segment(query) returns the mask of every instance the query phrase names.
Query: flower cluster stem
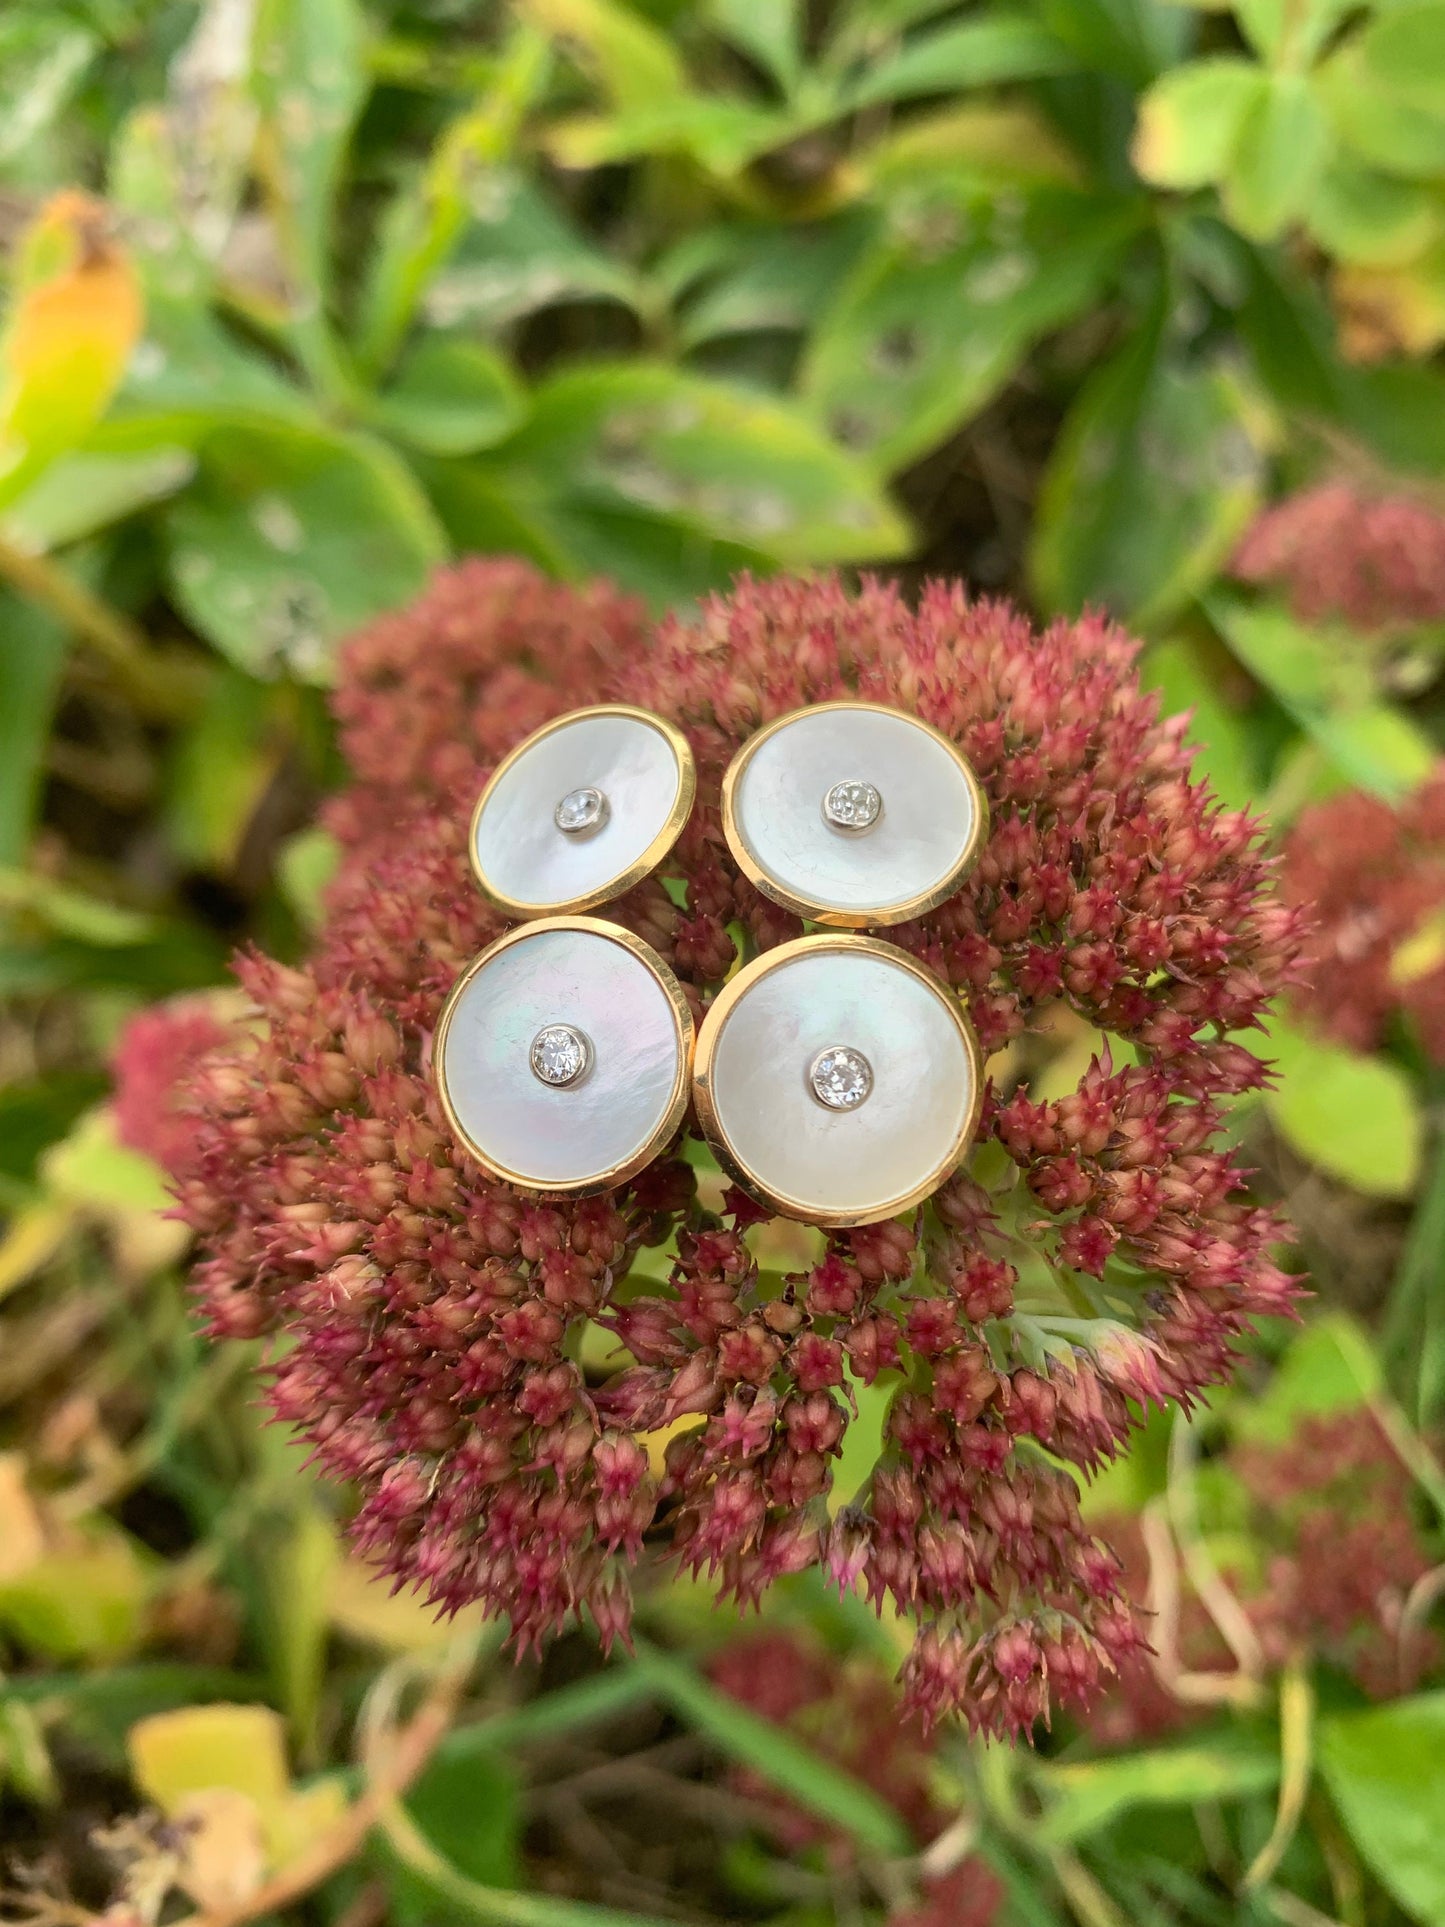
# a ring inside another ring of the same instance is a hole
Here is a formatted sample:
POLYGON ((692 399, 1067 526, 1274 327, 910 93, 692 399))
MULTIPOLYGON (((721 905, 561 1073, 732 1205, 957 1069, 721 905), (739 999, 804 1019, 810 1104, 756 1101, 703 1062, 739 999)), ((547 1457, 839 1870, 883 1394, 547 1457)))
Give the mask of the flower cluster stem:
POLYGON ((0 576, 23 596, 45 608, 104 662, 111 675, 142 714, 157 721, 176 721, 190 714, 194 706, 189 679, 176 677, 174 665, 159 663, 140 629, 47 556, 30 553, 0 536, 0 576))

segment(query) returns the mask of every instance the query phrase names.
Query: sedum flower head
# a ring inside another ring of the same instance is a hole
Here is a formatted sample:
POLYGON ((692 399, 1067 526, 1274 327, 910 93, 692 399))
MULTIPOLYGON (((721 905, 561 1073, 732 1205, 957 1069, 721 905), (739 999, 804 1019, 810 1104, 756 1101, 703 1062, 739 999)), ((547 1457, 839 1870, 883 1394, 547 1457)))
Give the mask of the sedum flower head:
MULTIPOLYGON (((1260 1667, 1273 1675, 1303 1654, 1348 1675, 1373 1700, 1410 1693, 1440 1668, 1441 1640, 1425 1624, 1417 1603, 1437 1566, 1438 1551, 1414 1514, 1412 1480, 1375 1414, 1365 1407, 1300 1417, 1284 1442, 1237 1441, 1211 1461, 1215 1478, 1230 1495, 1231 1540, 1250 1549, 1238 1563, 1226 1562, 1221 1576, 1256 1637, 1260 1667)), ((1210 1696, 1182 1696, 1160 1666, 1140 1657, 1124 1667, 1114 1689, 1089 1713, 1089 1732, 1100 1745, 1139 1745, 1206 1716, 1210 1696)), ((1183 1583, 1160 1590, 1179 1595, 1168 1636, 1155 1639, 1188 1674, 1227 1676, 1238 1665, 1201 1596, 1183 1583)), ((1122 1516, 1101 1523, 1122 1552, 1131 1595, 1143 1600, 1157 1577, 1137 1518, 1122 1516)))
POLYGON ((586 1614, 606 1642, 629 1635, 629 1575, 645 1544, 747 1604, 782 1576, 816 1565, 917 1621, 904 1696, 927 1720, 958 1711, 985 1730, 1012 1734, 1094 1690, 1143 1639, 1111 1554, 1081 1522, 1074 1477, 1120 1449, 1141 1404, 1193 1396, 1228 1373, 1233 1343, 1255 1317, 1287 1308, 1293 1288, 1270 1255, 1281 1226, 1248 1198, 1217 1133, 1222 1102, 1266 1076, 1239 1036, 1258 1024, 1295 948, 1295 915, 1272 900, 1255 826, 1191 782, 1182 721, 1163 721, 1134 678, 1134 644, 1101 619, 1035 630, 1011 609, 935 583, 913 609, 891 588, 823 580, 749 582, 653 635, 608 591, 551 587, 520 564, 467 563, 346 652, 336 704, 355 781, 328 810, 345 853, 313 955, 298 969, 252 954, 238 966, 258 1019, 191 1080, 194 1162, 179 1180, 182 1209, 204 1243, 198 1290, 217 1335, 286 1332, 269 1395, 331 1474, 360 1488, 353 1537, 383 1568, 450 1610, 472 1600, 508 1617, 519 1648, 586 1614), (528 1197, 486 1178, 450 1140, 430 1079, 431 1027, 463 965, 505 927, 469 879, 464 840, 471 805, 493 762, 546 716, 603 696, 647 705, 685 728, 699 760, 699 805, 668 868, 679 904, 653 879, 609 910, 667 956, 699 1010, 720 986, 742 933, 769 947, 801 928, 738 875, 719 828, 719 779, 748 732, 793 706, 854 693, 913 710, 962 745, 988 791, 994 829, 978 867, 949 903, 890 935, 967 996, 994 1070, 974 1161, 909 1220, 825 1234, 785 1277, 758 1268, 763 1213, 736 1191, 700 1202, 693 1166, 670 1152, 617 1192, 582 1202, 528 1197), (1108 1034, 1075 1090, 1044 1100, 1016 1080, 1033 1032, 1061 1016, 1108 1034), (894 1390, 878 1462, 861 1491, 834 1492, 834 1470, 860 1389, 882 1378, 894 1390), (639 1249, 672 1240, 671 1264, 632 1270, 639 1249))
POLYGON ((1403 1015, 1414 1027, 1424 1050, 1433 1062, 1445 1065, 1445 767, 1444 763, 1398 807, 1359 791, 1342 792, 1304 810, 1285 841, 1281 888, 1288 899, 1311 910, 1309 983, 1295 993, 1298 1005, 1323 1031, 1356 1050, 1378 1047, 1392 1020, 1403 1015))
MULTIPOLYGON (((871 1653, 846 1663, 798 1628, 782 1627, 733 1637, 712 1656, 708 1671, 717 1688, 752 1712, 804 1740, 810 1749, 867 1785, 898 1814, 920 1851, 943 1834, 951 1815, 934 1798, 936 1736, 901 1711, 897 1691, 871 1653)), ((970 1854, 944 1874, 924 1874, 916 1901, 894 1904, 885 1927, 995 1927, 1005 1905, 1003 1885, 981 1859, 970 1854)), ((736 1791, 755 1802, 778 1846, 792 1856, 818 1848, 840 1869, 857 1861, 853 1839, 785 1797, 755 1768, 735 1766, 728 1778, 736 1791)))
POLYGON ((1248 531, 1234 559, 1234 575, 1245 581, 1284 589, 1294 614, 1306 622, 1335 617, 1366 633, 1386 634, 1410 625, 1445 621, 1445 515, 1409 496, 1366 496, 1346 482, 1336 480, 1296 494, 1264 512, 1248 531))

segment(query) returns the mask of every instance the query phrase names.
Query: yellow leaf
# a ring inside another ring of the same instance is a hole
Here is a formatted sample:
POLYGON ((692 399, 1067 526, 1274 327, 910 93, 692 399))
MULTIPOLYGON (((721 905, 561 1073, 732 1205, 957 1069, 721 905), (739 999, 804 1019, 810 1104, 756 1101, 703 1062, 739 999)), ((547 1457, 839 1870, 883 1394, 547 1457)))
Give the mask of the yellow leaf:
POLYGON ((173 1201, 161 1170, 148 1158, 121 1144, 116 1136, 114 1114, 106 1105, 82 1115, 66 1138, 49 1147, 41 1161, 41 1177, 59 1203, 104 1228, 110 1235, 118 1265, 129 1276, 143 1276, 175 1261, 185 1249, 189 1235, 185 1227, 166 1215, 173 1201))
POLYGON ((1393 985, 1402 988, 1433 974, 1445 964, 1445 910, 1440 910, 1430 917, 1395 950, 1390 961, 1389 978, 1393 985))
POLYGON ((126 1741, 132 1777, 140 1791, 169 1817, 178 1817, 192 1795, 220 1788, 247 1796, 265 1823, 284 1809, 292 1794, 285 1750, 285 1725, 280 1715, 268 1707, 220 1702, 183 1708, 145 1718, 131 1728, 126 1741))
POLYGON ((342 1819, 349 1806, 345 1783, 339 1774, 316 1779, 303 1790, 295 1792, 266 1826, 271 1866, 276 1869, 284 1868, 315 1840, 342 1819))
POLYGON ((54 458, 76 446, 105 410, 121 380, 143 324, 143 307, 139 280, 128 258, 109 236, 103 203, 70 189, 52 198, 20 240, 16 276, 17 295, 0 339, 0 502, 15 498, 54 458))
POLYGON ((134 1650, 144 1633, 144 1616, 153 1585, 149 1557, 130 1536, 110 1522, 98 1519, 65 1534, 38 1559, 0 1582, 0 1626, 22 1647, 58 1661, 100 1661, 117 1659, 134 1650))
POLYGON ((1402 353, 1425 357, 1445 342, 1445 242, 1438 242, 1415 260, 1397 267, 1337 266, 1332 281, 1332 293, 1340 321, 1342 350, 1351 361, 1372 362, 1402 353))
POLYGON ((52 1202, 46 1201, 29 1206, 17 1213, 0 1242, 0 1299, 27 1280, 55 1255, 63 1240, 70 1221, 70 1211, 52 1202))

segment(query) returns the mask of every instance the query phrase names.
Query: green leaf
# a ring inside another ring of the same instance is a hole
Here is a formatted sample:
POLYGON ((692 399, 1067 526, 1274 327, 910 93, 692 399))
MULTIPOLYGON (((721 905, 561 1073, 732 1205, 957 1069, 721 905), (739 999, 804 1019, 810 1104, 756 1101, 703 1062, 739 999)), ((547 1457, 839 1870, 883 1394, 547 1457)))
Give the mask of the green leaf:
POLYGON ((667 36, 617 0, 519 0, 519 13, 566 43, 582 60, 610 98, 620 108, 644 107, 661 98, 677 95, 686 88, 686 76, 667 36))
POLYGON ((1324 1039, 1306 1035, 1277 1020, 1271 1026, 1269 1052, 1275 1063, 1279 1086, 1265 1095, 1265 1107, 1274 1125, 1299 1154, 1324 1171, 1366 1194, 1391 1198, 1409 1197, 1419 1176, 1423 1145, 1423 1123, 1416 1094, 1407 1076, 1388 1059, 1351 1052, 1324 1039))
POLYGON ((1445 1920, 1445 1778, 1439 1767, 1445 1752, 1445 1692, 1435 1692, 1355 1712, 1329 1715, 1319 1722, 1318 1755, 1325 1781, 1359 1853, 1389 1894, 1415 1919, 1432 1927, 1445 1920))
POLYGON ((1262 61, 1274 69, 1300 72, 1312 63, 1338 24, 1354 10, 1353 0, 1235 0, 1233 9, 1249 44, 1262 61))
POLYGON ((473 216, 483 221, 509 177, 499 165, 511 155, 524 114, 544 85, 550 66, 545 39, 525 28, 514 35, 498 63, 480 103, 445 130, 423 170, 389 204, 369 259, 358 309, 356 352, 359 363, 374 375, 390 367, 429 285, 444 266, 473 216))
POLYGON ((364 55, 365 23, 357 0, 260 0, 254 26, 253 85, 274 151, 277 173, 275 211, 303 310, 321 303, 327 286, 330 222, 352 127, 369 90, 364 55))
POLYGON ((79 1117, 105 1095, 107 1080, 98 1072, 74 1071, 53 1074, 42 1080, 11 1083, 0 1088, 0 1176, 29 1185, 33 1181, 40 1157, 52 1145, 66 1136, 79 1117))
POLYGON ((506 360, 493 348, 458 337, 431 334, 418 340, 401 360, 395 380, 371 407, 373 424, 426 453, 458 456, 497 444, 516 429, 526 414, 526 399, 506 360))
POLYGON ((1036 0, 1037 14, 1050 31, 1074 51, 1080 67, 1122 80, 1135 91, 1147 85, 1162 69, 1177 64, 1185 54, 1192 29, 1184 9, 1162 0, 1036 0))
POLYGON ((1239 56, 1227 55, 1186 63, 1162 76, 1142 98, 1132 149, 1133 164, 1144 178, 1157 186, 1186 190, 1220 181, 1229 165, 1248 115, 1268 90, 1268 79, 1257 66, 1239 56))
POLYGON ((910 1851, 910 1837, 897 1812, 868 1787, 814 1753, 784 1729, 722 1695, 685 1664, 657 1651, 643 1650, 634 1663, 642 1675, 675 1712, 730 1756, 755 1769, 780 1791, 849 1834, 871 1851, 894 1856, 910 1851))
POLYGON ((284 742, 273 729, 269 715, 272 691, 226 664, 212 680, 199 713, 176 738, 167 770, 162 816, 171 849, 191 869, 228 874, 239 855, 246 832, 284 754, 284 742))
POLYGON ((850 47, 860 44, 870 45, 883 38, 893 37, 950 9, 955 0, 844 0, 840 13, 840 43, 850 47))
POLYGON ((442 532, 412 475, 391 452, 368 437, 276 425, 222 429, 203 440, 197 482, 163 517, 168 570, 176 598, 189 618, 222 652, 250 673, 271 674, 282 666, 305 678, 325 680, 336 642, 368 617, 413 597, 447 547, 442 532))
POLYGON ((69 644, 67 632, 53 617, 7 590, 0 590, 0 632, 4 638, 4 700, 0 704, 0 865, 16 868, 24 866, 43 779, 51 723, 69 644))
POLYGON ((247 1575, 275 1701, 284 1711, 303 1758, 315 1755, 329 1633, 328 1578, 339 1556, 335 1531, 310 1478, 303 1469, 305 1448, 288 1435, 276 1434, 263 1441, 279 1496, 257 1523, 247 1551, 247 1575))
POLYGON ((785 227, 757 224, 712 230, 691 237, 655 271, 658 279, 670 280, 681 303, 679 338, 686 350, 731 335, 759 331, 805 332, 827 309, 877 226, 870 210, 855 209, 823 223, 785 227))
POLYGON ((828 1497, 829 1511, 834 1514, 857 1497, 883 1454, 886 1418, 899 1382, 896 1376, 885 1375, 867 1385, 849 1376, 849 1384, 857 1412, 850 1419, 843 1437, 841 1452, 832 1465, 832 1481, 828 1497))
POLYGON ((79 451, 56 460, 4 513, 5 538, 32 553, 43 553, 92 534, 177 492, 191 478, 195 465, 191 453, 183 447, 163 444, 145 450, 111 453, 79 451))
MULTIPOLYGON (((997 199, 1009 191, 1080 187, 1085 179, 1077 157, 1043 116, 1024 100, 974 99, 908 118, 858 155, 858 163, 872 190, 870 197, 884 211, 901 201, 905 228, 910 225, 909 200, 921 203, 926 217, 930 184, 948 183, 955 195, 970 193, 978 199, 997 199)), ((928 238, 926 219, 919 239, 928 238)))
POLYGON ((1430 192, 1419 184, 1392 179, 1340 153, 1334 156, 1319 179, 1305 216, 1311 235, 1331 254, 1351 264, 1388 267, 1402 264, 1419 256, 1441 227, 1441 212, 1430 192))
POLYGON ((673 155, 688 157, 709 173, 729 182, 758 158, 802 136, 832 116, 825 113, 810 117, 732 97, 685 92, 666 93, 611 116, 583 116, 556 124, 548 135, 548 150, 563 168, 592 168, 650 156, 673 155))
POLYGON ((1039 1762, 1029 1776, 1045 1802, 1044 1815, 1032 1830, 1039 1842, 1058 1847, 1095 1833, 1122 1812, 1138 1807, 1186 1805, 1244 1798, 1269 1790, 1279 1782, 1280 1761, 1274 1746, 1237 1731, 1210 1743, 1147 1750, 1117 1757, 1073 1763, 1039 1762))
POLYGON ((102 1213, 160 1213, 169 1209, 173 1196, 159 1168, 152 1160, 117 1141, 112 1113, 103 1106, 80 1118, 65 1139, 50 1146, 40 1160, 40 1171, 47 1190, 67 1203, 102 1213))
POLYGON ((1031 565, 1036 590, 1048 608, 1072 614, 1094 602, 1144 628, 1165 621, 1212 579, 1254 513, 1261 496, 1262 456, 1253 438, 1251 418, 1233 376, 1219 366, 1186 364, 1169 348, 1161 308, 1116 356, 1086 380, 1060 433, 1040 494, 1031 565))
POLYGON ((123 1767, 126 1734, 140 1719, 178 1707, 248 1696, 255 1685, 246 1675, 216 1667, 166 1661, 146 1661, 108 1666, 105 1670, 69 1673, 31 1672, 7 1682, 6 1691, 15 1701, 44 1705, 47 1715, 114 1769, 123 1767))
POLYGON ((623 263, 594 248, 533 181, 521 172, 495 167, 475 184, 468 200, 468 220, 443 266, 426 289, 420 306, 425 319, 443 330, 467 325, 493 334, 531 313, 562 302, 603 299, 636 306, 641 293, 637 277, 623 263))
POLYGON ((848 111, 910 97, 1040 78, 1074 70, 1075 57, 1054 35, 1025 14, 997 13, 948 24, 906 44, 898 53, 866 64, 859 78, 843 88, 840 104, 848 111))
POLYGON ((51 128, 74 95, 100 48, 97 36, 56 7, 15 14, 0 22, 0 70, 5 76, 5 113, 0 119, 0 167, 21 159, 51 128))
MULTIPOLYGON (((1382 13, 1364 33, 1348 41, 1316 70, 1315 84, 1320 102, 1338 137, 1364 161, 1410 179, 1433 180, 1445 171, 1445 116, 1437 99, 1423 99, 1408 83, 1400 85, 1388 35, 1383 73, 1372 59, 1373 35, 1397 16, 1382 13)), ((1437 13, 1438 8, 1409 9, 1402 15, 1413 29, 1412 15, 1437 13)))
POLYGON ((1190 712, 1189 742, 1199 747, 1193 773, 1207 779, 1222 801, 1235 809, 1251 809, 1256 805, 1263 773, 1250 728, 1241 711, 1221 698, 1217 676, 1212 676, 1198 649, 1180 637, 1154 644, 1143 660, 1141 678, 1145 685, 1160 690, 1163 715, 1190 712))
POLYGON ((340 862, 341 848, 331 833, 317 825, 290 836, 280 847, 277 858, 277 880, 282 894, 304 929, 312 933, 320 927, 324 916, 324 893, 340 862))
POLYGON ((1309 80, 1296 74, 1273 74, 1265 91, 1248 106, 1226 164, 1221 189, 1224 208, 1235 225, 1255 240, 1270 240, 1303 216, 1309 204, 1328 151, 1329 139, 1326 122, 1309 80))
POLYGON ((133 356, 120 393, 107 420, 89 436, 85 447, 92 452, 144 453, 166 445, 194 447, 217 426, 281 423, 320 426, 319 412, 304 391, 281 379, 261 357, 240 347, 233 337, 204 311, 181 303, 167 303, 149 310, 147 336, 133 356))
POLYGON ((1343 779, 1396 802, 1427 774, 1437 755, 1430 741, 1406 713, 1374 697, 1372 672, 1364 647, 1340 635, 1331 639, 1295 621, 1285 610, 1269 603, 1250 604, 1241 596, 1215 593, 1206 604, 1211 619, 1227 639, 1234 654, 1275 697, 1332 762, 1343 779))
POLYGON ((788 565, 902 554, 910 543, 906 525, 860 462, 828 442, 806 417, 787 403, 652 363, 639 361, 565 371, 535 391, 532 418, 495 458, 511 479, 517 505, 543 525, 563 531, 572 510, 664 519, 703 538, 740 544, 788 565))
MULTIPOLYGON (((466 1878, 491 1888, 515 1886, 520 1875, 521 1796, 515 1771, 493 1755, 464 1759, 434 1758, 406 1797, 406 1807, 432 1847, 466 1878)), ((422 1874, 389 1855, 388 1883, 396 1916, 404 1927, 423 1927, 437 1919, 469 1918, 466 1913, 422 1874)))
POLYGON ((1367 82, 1401 103, 1413 106, 1437 120, 1445 132, 1445 4, 1440 0, 1425 0, 1425 4, 1384 7, 1368 22, 1356 45, 1367 82))
POLYGON ((1293 1438, 1301 1420, 1359 1407, 1383 1390, 1383 1372, 1366 1333, 1344 1312, 1326 1312, 1293 1339, 1261 1395, 1232 1398, 1229 1407, 1230 1436, 1279 1446, 1293 1438))
POLYGON ((61 1549, 49 1551, 0 1580, 0 1628, 22 1648, 56 1661, 102 1663, 124 1656, 139 1643, 151 1587, 152 1558, 126 1533, 107 1521, 79 1529, 61 1549))
POLYGON ((101 948, 122 948, 142 943, 155 933, 157 926, 154 918, 65 885, 48 876, 31 871, 0 869, 0 910, 16 910, 35 918, 43 927, 57 935, 101 948))
POLYGON ((800 386, 809 407, 839 440, 866 455, 879 473, 891 473, 924 453, 969 420, 1016 370, 1036 340, 1097 300, 1134 231, 1140 210, 1128 203, 1045 189, 1026 198, 990 196, 935 178, 899 192, 889 204, 887 229, 863 257, 808 345, 800 386))
POLYGON ((792 92, 801 71, 801 24, 799 18, 799 0, 708 0, 706 14, 715 31, 749 56, 770 75, 785 94, 792 92))

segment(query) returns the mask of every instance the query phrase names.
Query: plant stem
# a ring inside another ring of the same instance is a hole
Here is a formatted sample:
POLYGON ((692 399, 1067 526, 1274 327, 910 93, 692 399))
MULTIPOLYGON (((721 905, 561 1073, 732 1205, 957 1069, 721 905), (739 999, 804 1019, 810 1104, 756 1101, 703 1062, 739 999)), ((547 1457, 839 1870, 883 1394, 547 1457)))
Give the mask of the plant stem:
POLYGON ((0 574, 18 593, 43 606, 105 662, 113 677, 143 714, 158 720, 176 720, 189 714, 193 707, 191 686, 176 676, 173 666, 159 664, 140 629, 45 555, 29 553, 0 536, 0 574))
POLYGON ((1441 1382, 1445 1366, 1445 1332, 1440 1331, 1439 1287, 1445 1274, 1445 1131, 1445 1123, 1439 1122, 1441 1090, 1433 1090, 1437 1122, 1434 1152, 1425 1187, 1419 1196, 1391 1293, 1382 1347, 1387 1363, 1402 1374, 1408 1365, 1416 1371, 1412 1414, 1417 1424, 1427 1423, 1444 1387, 1441 1382))

